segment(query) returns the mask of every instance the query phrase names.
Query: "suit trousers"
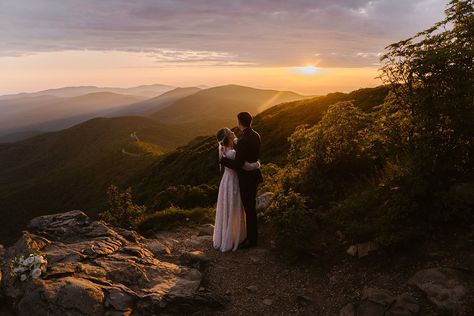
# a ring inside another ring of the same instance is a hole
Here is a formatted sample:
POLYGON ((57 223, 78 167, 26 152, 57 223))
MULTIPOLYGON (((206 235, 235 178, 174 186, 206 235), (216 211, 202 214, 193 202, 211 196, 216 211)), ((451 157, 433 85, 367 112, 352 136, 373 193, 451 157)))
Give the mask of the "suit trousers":
POLYGON ((240 190, 242 202, 245 210, 246 218, 247 234, 247 238, 251 244, 257 244, 258 236, 257 220, 256 205, 256 199, 258 184, 258 182, 254 181, 250 181, 247 183, 241 180, 240 186, 240 190))

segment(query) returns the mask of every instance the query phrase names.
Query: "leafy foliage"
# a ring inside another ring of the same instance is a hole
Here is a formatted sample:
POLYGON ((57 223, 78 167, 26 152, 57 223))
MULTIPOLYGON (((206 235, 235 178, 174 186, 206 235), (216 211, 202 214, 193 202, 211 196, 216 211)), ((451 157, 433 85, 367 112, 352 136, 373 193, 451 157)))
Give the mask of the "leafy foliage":
POLYGON ((313 240, 313 235, 317 228, 314 213, 308 208, 306 198, 301 194, 291 190, 284 194, 280 194, 274 199, 270 213, 271 221, 276 232, 276 242, 280 249, 287 254, 294 254, 298 255, 311 248, 313 240))
POLYGON ((151 209, 154 211, 159 211, 173 206, 184 209, 190 209, 198 207, 209 207, 216 203, 218 190, 216 186, 211 186, 204 184, 198 186, 182 185, 171 186, 156 195, 151 203, 151 209))
POLYGON ((408 120, 407 149, 411 157, 419 176, 433 182, 433 186, 443 186, 452 179, 472 172, 473 160, 474 114, 474 6, 473 0, 451 0, 446 11, 446 18, 432 27, 410 38, 388 46, 387 51, 383 56, 382 79, 392 88, 398 107, 406 113, 408 120))
POLYGON ((297 129, 294 134, 290 137, 289 168, 294 171, 288 173, 285 185, 286 189, 294 189, 309 197, 312 205, 324 206, 333 201, 339 200, 352 191, 354 186, 359 184, 361 176, 366 176, 375 171, 377 156, 371 142, 370 125, 369 115, 359 109, 349 102, 342 102, 330 106, 321 121, 316 125, 310 128, 303 126, 297 129))
POLYGON ((107 210, 99 214, 99 217, 103 220, 114 225, 130 229, 135 229, 142 219, 146 210, 145 206, 140 206, 133 203, 131 188, 126 189, 124 192, 120 192, 119 188, 112 184, 107 190, 107 203, 108 205, 107 210))
POLYGON ((438 229, 453 220, 466 224, 472 223, 473 201, 465 197, 473 195, 474 171, 473 149, 474 129, 474 32, 473 1, 452 0, 446 11, 446 19, 414 37, 389 46, 383 58, 382 78, 391 90, 382 104, 369 107, 358 106, 354 103, 341 102, 330 105, 319 123, 299 126, 289 140, 290 148, 287 165, 281 178, 280 191, 271 207, 272 221, 276 231, 281 248, 285 250, 301 247, 302 239, 290 238, 294 234, 303 233, 308 251, 312 247, 311 239, 315 239, 318 226, 330 227, 333 231, 340 230, 352 241, 376 240, 384 244, 396 244, 438 229))

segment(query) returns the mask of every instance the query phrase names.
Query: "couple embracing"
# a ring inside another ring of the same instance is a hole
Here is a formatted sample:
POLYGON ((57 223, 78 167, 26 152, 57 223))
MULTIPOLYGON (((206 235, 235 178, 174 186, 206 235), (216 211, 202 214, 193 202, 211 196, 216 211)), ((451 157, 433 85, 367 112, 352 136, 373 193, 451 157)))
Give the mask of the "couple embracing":
POLYGON ((224 251, 241 249, 256 246, 258 234, 257 228, 256 197, 258 185, 263 182, 260 167, 259 157, 260 149, 260 135, 251 128, 252 116, 247 112, 238 113, 238 125, 242 135, 238 139, 229 128, 224 128, 218 131, 217 136, 219 144, 219 156, 220 164, 224 166, 224 172, 219 189, 213 238, 214 248, 224 251))

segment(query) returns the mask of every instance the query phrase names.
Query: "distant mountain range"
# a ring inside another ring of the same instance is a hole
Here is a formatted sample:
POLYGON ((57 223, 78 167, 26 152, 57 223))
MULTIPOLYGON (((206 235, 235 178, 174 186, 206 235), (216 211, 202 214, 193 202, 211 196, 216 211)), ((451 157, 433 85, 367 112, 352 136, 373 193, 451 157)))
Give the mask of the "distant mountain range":
POLYGON ((277 104, 303 99, 308 97, 289 91, 265 90, 235 85, 226 85, 202 90, 186 97, 178 100, 172 104, 157 111, 151 114, 150 117, 161 123, 166 124, 187 123, 199 129, 201 135, 204 135, 215 132, 217 128, 227 126, 231 127, 237 125, 236 116, 237 112, 247 111, 254 114, 259 113, 277 104))
POLYGON ((81 209, 93 216, 103 208, 106 187, 112 183, 123 187, 132 186, 141 203, 148 203, 158 193, 169 185, 180 184, 198 185, 202 183, 215 184, 219 177, 215 136, 199 136, 214 133, 226 121, 230 127, 235 126, 236 111, 253 109, 255 112, 279 101, 285 102, 267 109, 255 117, 255 126, 262 136, 262 158, 264 162, 280 163, 285 159, 288 148, 287 139, 299 124, 316 124, 329 105, 341 101, 354 100, 356 105, 368 111, 374 106, 382 103, 387 93, 386 88, 364 89, 348 94, 338 93, 308 99, 293 93, 234 86, 224 86, 202 90, 169 103, 163 101, 175 95, 191 93, 189 89, 178 90, 148 103, 141 101, 143 113, 151 111, 154 105, 172 109, 181 118, 177 119, 171 115, 172 111, 166 112, 168 121, 158 115, 162 110, 155 111, 151 117, 135 116, 93 119, 64 130, 42 134, 19 142, 0 144, 0 215, 7 224, 0 232, 0 242, 8 241, 32 217, 53 212, 81 209), (220 110, 224 120, 218 120, 213 114, 215 110, 220 110), (198 101, 194 107, 188 99, 197 94, 198 101), (240 95, 243 101, 230 102, 240 95), (292 98, 301 99, 293 102, 285 101, 292 98), (206 111, 206 105, 212 107, 213 111, 206 111))
POLYGON ((242 111, 247 111, 253 113, 258 113, 263 111, 276 104, 303 99, 306 97, 290 91, 264 90, 235 85, 226 85, 202 90, 181 99, 166 108, 160 109, 149 116, 161 122, 172 123, 187 123, 196 121, 202 118, 218 120, 225 120, 230 116, 235 124, 235 114, 242 111))
MULTIPOLYGON (((159 85, 151 85, 126 89, 116 88, 80 87, 55 89, 29 94, 23 94, 0 97, 0 141, 5 142, 17 141, 44 132, 61 130, 96 117, 112 117, 136 115, 153 118, 161 124, 176 125, 186 124, 195 133, 204 135, 212 132, 219 127, 235 124, 235 114, 241 111, 248 111, 252 113, 257 113, 275 104, 304 98, 304 96, 291 92, 255 89, 247 87, 232 85, 203 89, 194 87, 176 88, 169 90, 169 86, 159 85), (142 96, 153 88, 157 92, 165 89, 165 92, 151 98, 142 96), (112 91, 118 91, 136 94, 120 94, 112 91), (75 95, 83 92, 88 92, 82 95, 75 95), (111 90, 98 92, 106 89, 111 90)), ((189 141, 194 133, 190 133, 189 141)))
POLYGON ((125 105, 142 101, 143 97, 124 95, 108 92, 96 92, 69 98, 51 97, 48 99, 42 99, 41 105, 36 104, 36 100, 41 97, 33 97, 32 104, 28 109, 26 104, 31 98, 21 99, 21 104, 25 109, 21 110, 11 111, 5 115, 2 110, 2 104, 7 104, 7 107, 11 108, 10 102, 15 101, 17 99, 0 101, 0 131, 19 132, 23 132, 32 130, 45 131, 64 129, 80 122, 97 116, 96 113, 116 108, 125 105))
POLYGON ((144 98, 149 98, 157 96, 173 89, 175 87, 159 84, 154 84, 150 85, 144 85, 128 88, 106 87, 87 86, 69 87, 65 87, 61 88, 44 90, 30 93, 20 93, 0 96, 0 100, 15 99, 20 98, 42 96, 46 95, 49 96, 64 97, 64 98, 81 96, 86 94, 102 92, 107 92, 120 94, 140 96, 144 98))
POLYGON ((187 88, 176 88, 160 95, 156 97, 139 102, 127 105, 104 114, 116 116, 131 115, 140 115, 147 116, 168 106, 172 104, 178 100, 199 92, 202 89, 194 87, 189 87, 187 88))

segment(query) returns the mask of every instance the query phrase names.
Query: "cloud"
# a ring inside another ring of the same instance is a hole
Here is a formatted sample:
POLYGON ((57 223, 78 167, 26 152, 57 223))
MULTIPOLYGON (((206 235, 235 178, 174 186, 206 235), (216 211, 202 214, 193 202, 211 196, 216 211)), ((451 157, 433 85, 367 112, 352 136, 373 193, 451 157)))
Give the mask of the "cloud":
POLYGON ((187 50, 165 49, 158 49, 158 50, 150 52, 146 55, 158 63, 163 66, 171 65, 176 66, 176 64, 186 66, 190 65, 195 66, 243 66, 254 65, 250 62, 238 61, 233 61, 238 57, 235 55, 227 52, 211 51, 197 51, 187 50))
POLYGON ((110 50, 151 52, 158 63, 197 63, 215 65, 291 65, 317 62, 322 66, 370 66, 377 62, 376 52, 382 51, 385 46, 430 26, 442 18, 445 1, 439 0, 343 0, 339 1, 321 0, 253 0, 192 0, 100 0, 94 1, 72 0, 2 0, 0 4, 0 56, 16 56, 38 52, 70 50, 110 50))

